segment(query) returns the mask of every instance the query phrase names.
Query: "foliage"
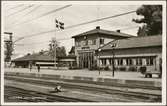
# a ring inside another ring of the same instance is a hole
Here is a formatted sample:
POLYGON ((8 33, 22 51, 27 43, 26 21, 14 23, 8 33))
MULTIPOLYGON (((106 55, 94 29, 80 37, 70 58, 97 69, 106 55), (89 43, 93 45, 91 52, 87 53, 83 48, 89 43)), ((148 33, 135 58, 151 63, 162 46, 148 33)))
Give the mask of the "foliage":
POLYGON ((133 66, 130 66, 128 70, 131 71, 137 71, 137 68, 133 66))
POLYGON ((143 66, 139 68, 139 71, 143 74, 145 74, 147 68, 144 66, 143 66))
POLYGON ((12 53, 14 49, 13 50, 13 46, 12 42, 5 42, 5 62, 9 62, 11 59, 12 53))
POLYGON ((126 71, 126 67, 119 67, 119 70, 122 71, 126 71))
POLYGON ((106 71, 110 70, 109 66, 105 66, 104 69, 106 71))
POLYGON ((49 44, 49 56, 50 54, 53 58, 54 57, 56 53, 56 57, 62 57, 66 56, 66 51, 64 46, 59 47, 61 46, 59 46, 59 42, 58 42, 54 39, 52 39, 49 44))
POLYGON ((139 15, 143 16, 143 18, 139 19, 133 19, 132 21, 136 22, 137 23, 143 23, 146 24, 142 26, 144 27, 140 27, 138 31, 138 36, 145 36, 148 35, 146 36, 153 35, 162 34, 162 5, 142 5, 141 7, 137 9, 136 14, 139 15), (144 35, 143 34, 144 32, 144 35))
POLYGON ((82 69, 76 66, 78 65, 72 65, 74 66, 69 66, 69 70, 82 69))

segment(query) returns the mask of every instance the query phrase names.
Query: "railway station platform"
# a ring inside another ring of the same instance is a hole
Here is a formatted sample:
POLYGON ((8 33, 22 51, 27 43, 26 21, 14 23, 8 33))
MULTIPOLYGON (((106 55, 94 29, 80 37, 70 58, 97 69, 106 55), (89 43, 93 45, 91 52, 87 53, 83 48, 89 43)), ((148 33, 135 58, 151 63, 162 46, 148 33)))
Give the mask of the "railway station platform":
POLYGON ((105 82, 107 83, 112 82, 122 84, 129 84, 134 85, 138 84, 142 86, 151 85, 149 86, 156 87, 161 87, 161 78, 156 77, 158 76, 154 76, 151 78, 144 78, 144 74, 143 76, 140 72, 125 72, 115 71, 114 76, 113 78, 112 73, 112 71, 100 71, 100 75, 98 70, 92 71, 86 69, 78 70, 69 70, 55 69, 57 70, 51 69, 40 69, 40 72, 38 72, 38 70, 36 68, 31 70, 31 72, 29 68, 5 68, 4 71, 6 73, 13 73, 17 74, 20 73, 23 75, 28 75, 36 77, 57 77, 61 79, 78 80, 84 81, 97 82, 105 82))

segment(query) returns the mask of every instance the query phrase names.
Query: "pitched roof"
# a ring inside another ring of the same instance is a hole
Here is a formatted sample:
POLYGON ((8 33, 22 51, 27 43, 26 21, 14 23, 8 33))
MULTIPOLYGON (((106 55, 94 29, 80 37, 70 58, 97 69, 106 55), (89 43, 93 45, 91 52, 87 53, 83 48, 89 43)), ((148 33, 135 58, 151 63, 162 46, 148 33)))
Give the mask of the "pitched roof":
MULTIPOLYGON (((17 58, 11 61, 14 61, 12 62, 17 61, 44 61, 42 62, 47 61, 54 61, 54 58, 52 56, 44 54, 31 54, 33 55, 28 55, 18 58, 17 58)), ((76 58, 75 54, 74 56, 72 55, 68 55, 70 56, 58 57, 56 58, 59 59, 70 59, 68 58, 72 59, 75 59, 76 58)))
POLYGON ((135 36, 131 35, 119 32, 106 30, 98 28, 92 30, 76 35, 72 36, 72 38, 80 37, 81 36, 94 34, 98 33, 108 35, 112 36, 110 35, 115 36, 129 37, 133 37, 135 36))
POLYGON ((42 54, 31 54, 33 55, 28 55, 18 58, 17 58, 11 61, 35 61, 33 60, 40 61, 54 61, 54 60, 51 56, 42 54))
POLYGON ((117 45, 114 47, 114 49, 119 49, 132 48, 143 47, 158 46, 162 46, 162 36, 160 35, 156 35, 158 36, 153 36, 139 37, 135 37, 131 38, 123 39, 112 41, 108 43, 102 47, 100 47, 102 51, 103 50, 107 50, 112 49, 111 45, 112 46, 113 44, 117 45))
POLYGON ((74 53, 75 55, 75 46, 72 46, 70 52, 69 50, 69 54, 70 54, 74 53))

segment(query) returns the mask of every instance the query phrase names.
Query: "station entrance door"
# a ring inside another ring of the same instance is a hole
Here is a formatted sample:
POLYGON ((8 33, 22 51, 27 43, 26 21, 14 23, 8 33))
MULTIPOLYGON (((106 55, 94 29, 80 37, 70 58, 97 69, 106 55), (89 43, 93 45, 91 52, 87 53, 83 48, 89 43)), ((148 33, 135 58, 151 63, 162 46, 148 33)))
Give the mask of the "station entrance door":
POLYGON ((94 58, 94 53, 92 52, 81 52, 83 53, 79 53, 79 67, 82 68, 90 68, 88 69, 92 68, 95 63, 94 58))

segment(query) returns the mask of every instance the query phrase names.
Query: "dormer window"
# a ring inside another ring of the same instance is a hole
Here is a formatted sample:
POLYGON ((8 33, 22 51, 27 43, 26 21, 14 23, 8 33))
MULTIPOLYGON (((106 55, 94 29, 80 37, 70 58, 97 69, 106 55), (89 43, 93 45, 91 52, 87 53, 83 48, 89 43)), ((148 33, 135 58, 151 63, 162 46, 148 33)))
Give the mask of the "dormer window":
POLYGON ((86 40, 85 43, 85 45, 88 45, 88 40, 86 40))
POLYGON ((96 39, 95 39, 93 40, 92 41, 92 45, 96 45, 96 39))
POLYGON ((84 40, 88 39, 87 38, 87 36, 84 36, 84 40))

